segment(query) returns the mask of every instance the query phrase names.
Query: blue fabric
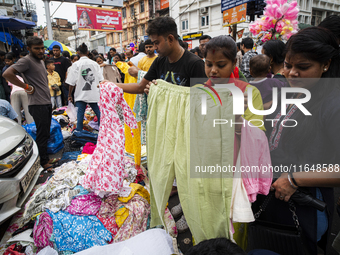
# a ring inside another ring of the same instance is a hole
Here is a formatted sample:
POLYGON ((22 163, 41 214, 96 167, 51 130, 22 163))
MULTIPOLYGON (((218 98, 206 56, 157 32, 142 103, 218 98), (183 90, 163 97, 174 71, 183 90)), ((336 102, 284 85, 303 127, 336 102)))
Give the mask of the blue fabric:
POLYGON ((63 153, 63 155, 61 159, 62 160, 77 160, 78 155, 82 154, 81 153, 81 149, 80 151, 76 151, 68 152, 63 153))
POLYGON ((90 192, 88 191, 80 185, 78 185, 73 189, 76 190, 80 190, 80 191, 77 195, 73 196, 75 197, 88 194, 90 192))
MULTIPOLYGON (((322 212, 318 210, 317 211, 317 241, 320 241, 322 237, 326 232, 328 228, 328 220, 326 212, 326 210, 325 210, 322 212)), ((316 188, 316 198, 320 200, 324 201, 322 195, 322 194, 319 188, 316 188)))
POLYGON ((98 134, 95 134, 91 132, 85 130, 79 131, 75 130, 72 135, 71 138, 72 141, 74 141, 74 145, 84 146, 87 142, 91 142, 92 143, 97 144, 98 134))
POLYGON ((19 45, 22 49, 24 45, 23 42, 11 34, 7 32, 3 33, 5 32, 0 32, 0 41, 4 42, 5 44, 7 40, 7 43, 11 46, 13 41, 13 44, 19 44, 19 45))
POLYGON ((12 30, 18 30, 32 28, 36 26, 37 25, 33 22, 20 19, 12 18, 5 16, 0 16, 0 28, 2 28, 12 30))
POLYGON ((0 115, 4 116, 5 117, 9 118, 13 120, 17 118, 18 116, 16 112, 14 110, 9 102, 3 99, 0 99, 0 115))
POLYGON ((101 246, 105 245, 112 240, 112 235, 104 226, 96 216, 80 216, 72 215, 65 211, 59 211, 58 213, 54 213, 48 210, 46 210, 49 214, 53 220, 53 232, 55 239, 55 241, 59 251, 68 251, 79 252, 89 248, 96 245, 101 246))
POLYGON ((84 115, 86 108, 87 104, 89 104, 92 109, 95 113, 98 119, 98 125, 100 125, 100 111, 97 103, 87 103, 83 101, 78 101, 75 103, 75 107, 78 107, 77 116, 77 126, 76 130, 78 131, 82 131, 83 129, 83 125, 84 115))

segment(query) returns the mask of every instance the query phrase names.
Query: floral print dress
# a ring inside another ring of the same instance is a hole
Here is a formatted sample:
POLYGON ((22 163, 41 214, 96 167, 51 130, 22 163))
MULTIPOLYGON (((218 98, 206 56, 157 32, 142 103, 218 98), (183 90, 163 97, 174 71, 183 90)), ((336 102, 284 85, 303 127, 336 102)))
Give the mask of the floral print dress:
POLYGON ((134 117, 133 113, 123 97, 123 90, 111 82, 105 82, 100 84, 100 100, 99 105, 101 113, 100 127, 97 145, 84 178, 82 181, 82 185, 84 188, 93 190, 97 194, 100 192, 109 192, 112 194, 117 194, 123 185, 124 171, 124 153, 125 143, 124 128, 121 124, 119 117, 116 110, 116 105, 120 105, 123 111, 124 119, 125 123, 132 129, 137 129, 137 123, 134 117))

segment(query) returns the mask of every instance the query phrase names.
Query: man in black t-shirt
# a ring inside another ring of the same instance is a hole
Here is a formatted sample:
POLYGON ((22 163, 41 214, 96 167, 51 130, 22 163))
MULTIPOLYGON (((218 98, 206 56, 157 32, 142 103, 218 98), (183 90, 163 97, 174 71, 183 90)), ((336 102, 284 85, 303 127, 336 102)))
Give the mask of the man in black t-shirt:
POLYGON ((139 84, 135 83, 129 84, 116 84, 120 87, 127 93, 136 94, 141 94, 144 92, 148 93, 147 85, 154 80, 161 79, 174 84, 184 86, 190 86, 190 78, 205 78, 204 62, 199 57, 192 53, 183 49, 179 44, 177 30, 177 26, 173 18, 169 17, 158 17, 149 25, 147 32, 159 56, 153 63, 147 73, 139 84))
POLYGON ((55 69, 55 71, 59 74, 61 83, 62 83, 62 91, 64 103, 65 106, 67 104, 68 92, 68 85, 65 84, 66 74, 67 71, 71 64, 70 60, 62 56, 61 55, 60 45, 54 45, 53 48, 53 53, 54 57, 50 59, 50 60, 54 61, 55 69))

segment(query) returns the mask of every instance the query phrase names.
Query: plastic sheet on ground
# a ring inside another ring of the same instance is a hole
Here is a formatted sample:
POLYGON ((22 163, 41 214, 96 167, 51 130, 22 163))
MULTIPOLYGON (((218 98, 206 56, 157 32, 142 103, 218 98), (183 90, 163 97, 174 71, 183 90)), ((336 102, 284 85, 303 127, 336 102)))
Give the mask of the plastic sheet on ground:
POLYGON ((159 229, 150 229, 140 234, 125 241, 117 243, 107 245, 103 246, 95 246, 91 248, 74 254, 81 255, 91 255, 95 254, 110 255, 160 255, 178 254, 178 251, 175 251, 173 247, 173 241, 172 237, 167 234, 165 230, 159 229))

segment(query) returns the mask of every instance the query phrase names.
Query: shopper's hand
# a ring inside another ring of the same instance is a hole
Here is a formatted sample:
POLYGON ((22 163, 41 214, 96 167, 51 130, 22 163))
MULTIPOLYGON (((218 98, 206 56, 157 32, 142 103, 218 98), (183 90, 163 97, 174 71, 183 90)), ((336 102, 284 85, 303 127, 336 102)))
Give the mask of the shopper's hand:
POLYGON ((140 70, 135 66, 133 66, 129 68, 128 71, 128 72, 131 76, 136 77, 138 76, 138 72, 140 70))
POLYGON ((150 87, 152 84, 157 85, 157 81, 155 80, 152 81, 147 84, 145 89, 144 90, 144 91, 148 96, 150 87))
POLYGON ((108 64, 107 63, 104 63, 100 64, 100 67, 104 67, 108 64))
POLYGON ((286 202, 288 202, 290 198, 294 193, 297 190, 293 188, 289 182, 287 173, 283 173, 271 186, 271 188, 272 192, 275 188, 275 197, 278 199, 283 200, 286 202))
POLYGON ((28 94, 32 95, 35 91, 34 87, 30 85, 29 84, 29 88, 26 90, 25 90, 27 94, 28 94))
POLYGON ((109 80, 105 80, 104 78, 104 80, 100 82, 97 86, 98 89, 100 86, 100 84, 107 82, 111 82, 109 80))
POLYGON ((68 101, 72 102, 73 104, 73 101, 72 96, 68 96, 68 101))

